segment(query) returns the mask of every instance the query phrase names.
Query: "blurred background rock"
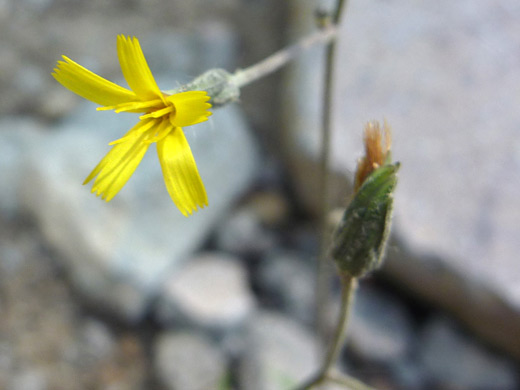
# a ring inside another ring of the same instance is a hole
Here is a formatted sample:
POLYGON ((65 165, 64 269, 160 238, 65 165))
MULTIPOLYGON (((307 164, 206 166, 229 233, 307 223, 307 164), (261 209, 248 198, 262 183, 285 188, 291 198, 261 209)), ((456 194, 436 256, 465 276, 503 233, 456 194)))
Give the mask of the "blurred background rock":
MULTIPOLYGON (((239 0, 197 1, 133 0, 0 0, 0 389, 262 389, 287 389, 317 368, 316 343, 312 330, 314 274, 317 249, 316 204, 322 48, 311 51, 293 66, 243 89, 240 103, 217 110, 207 124, 186 131, 209 194, 210 206, 186 220, 170 202, 152 150, 120 194, 108 205, 94 196, 80 183, 107 150, 106 145, 135 123, 133 115, 102 113, 55 82, 50 73, 62 53, 108 79, 123 83, 115 47, 117 34, 137 35, 160 88, 171 89, 209 68, 222 67, 231 71, 254 63, 313 29, 314 1, 239 0)), ((384 271, 362 284, 341 365, 352 374, 381 389, 488 389, 511 390, 519 388, 520 328, 520 268, 517 263, 520 179, 520 71, 520 7, 515 0, 418 3, 411 0, 351 1, 341 30, 336 81, 333 154, 333 204, 342 206, 347 198, 349 176, 361 151, 361 129, 366 120, 386 118, 394 129, 394 157, 403 163, 397 197, 394 241, 384 271)))

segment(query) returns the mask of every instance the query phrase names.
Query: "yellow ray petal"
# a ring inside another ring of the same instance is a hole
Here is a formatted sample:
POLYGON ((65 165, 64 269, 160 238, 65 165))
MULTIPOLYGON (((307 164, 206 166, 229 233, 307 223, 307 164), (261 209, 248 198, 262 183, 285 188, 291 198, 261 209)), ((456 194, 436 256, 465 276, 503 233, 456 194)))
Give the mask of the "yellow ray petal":
POLYGON ((142 120, 131 130, 124 135, 124 136, 120 138, 110 142, 109 145, 112 146, 126 141, 133 137, 135 132, 142 133, 143 133, 151 129, 156 126, 157 126, 157 124, 155 120, 142 120))
POLYGON ((121 149, 114 151, 114 155, 107 156, 110 160, 101 171, 95 181, 92 190, 96 195, 100 196, 108 202, 117 194, 130 178, 141 161, 150 145, 143 142, 144 134, 136 138, 133 142, 129 141, 114 146, 113 149, 121 149), (113 158, 117 156, 119 158, 113 158))
POLYGON ((172 106, 167 106, 164 108, 153 111, 150 113, 140 116, 140 119, 153 118, 159 118, 174 111, 174 107, 172 106))
POLYGON ((109 201, 118 193, 131 176, 141 161, 149 146, 148 143, 143 142, 147 135, 139 130, 141 123, 139 123, 125 135, 125 141, 115 145, 100 162, 87 178, 84 183, 85 184, 97 176, 92 187, 92 192, 96 192, 96 195, 102 195, 102 198, 109 201))
POLYGON ((186 216, 197 210, 197 207, 203 208, 208 205, 207 195, 190 148, 188 143, 181 128, 176 128, 165 137, 157 143, 158 154, 161 165, 166 186, 169 193, 173 201, 182 213, 186 216))
POLYGON ((149 131, 144 141, 149 144, 159 141, 168 135, 171 131, 175 129, 171 124, 168 119, 154 120, 154 122, 159 123, 154 129, 153 131, 149 131))
POLYGON ((113 110, 117 113, 124 112, 140 113, 144 112, 148 112, 150 109, 155 108, 163 107, 164 105, 161 99, 154 99, 156 100, 142 101, 134 101, 120 104, 111 106, 98 107, 96 110, 100 111, 113 110))
POLYGON ((167 97, 167 100, 174 104, 175 110, 175 114, 171 116, 172 125, 181 127, 193 125, 207 120, 211 113, 208 109, 212 106, 207 102, 211 99, 205 91, 188 91, 186 92, 178 93, 167 97))
POLYGON ((128 102, 136 99, 135 93, 129 90, 107 80, 99 76, 78 64, 65 56, 62 56, 65 61, 58 61, 57 65, 52 76, 61 84, 68 89, 84 98, 104 106, 115 105, 128 102))
POLYGON ((124 76, 131 89, 138 95, 141 100, 151 100, 159 98, 163 100, 164 98, 150 70, 139 43, 138 39, 134 37, 132 38, 119 35, 117 38, 117 48, 120 65, 124 76))
MULTIPOLYGON (((143 129, 147 130, 153 127, 154 121, 140 121, 133 127, 121 138, 110 143, 108 145, 116 144, 135 139, 136 134, 143 134, 143 129)), ((109 154, 112 158, 112 154, 114 149, 113 147, 109 152, 97 165, 91 172, 82 184, 85 185, 91 181, 95 176, 97 176, 104 167, 110 161, 109 154)))

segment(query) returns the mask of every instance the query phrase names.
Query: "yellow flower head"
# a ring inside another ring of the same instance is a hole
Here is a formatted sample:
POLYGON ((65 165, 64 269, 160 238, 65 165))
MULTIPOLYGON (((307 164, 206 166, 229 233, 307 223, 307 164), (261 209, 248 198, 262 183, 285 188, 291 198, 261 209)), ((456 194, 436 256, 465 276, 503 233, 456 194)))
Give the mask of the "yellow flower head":
POLYGON ((183 132, 182 127, 196 124, 207 120, 210 115, 210 98, 205 91, 191 91, 170 95, 165 94, 159 89, 149 68, 137 39, 118 35, 117 40, 117 51, 123 75, 131 89, 124 88, 97 75, 63 55, 64 61, 59 61, 52 75, 63 86, 81 96, 102 106, 98 110, 113 110, 118 113, 122 112, 143 113, 138 123, 121 138, 110 143, 113 147, 88 176, 83 185, 95 178, 92 191, 107 201, 111 200, 125 184, 138 166, 151 143, 157 143, 157 151, 167 189, 173 201, 182 213, 186 216, 208 204, 207 195, 190 148, 183 132))

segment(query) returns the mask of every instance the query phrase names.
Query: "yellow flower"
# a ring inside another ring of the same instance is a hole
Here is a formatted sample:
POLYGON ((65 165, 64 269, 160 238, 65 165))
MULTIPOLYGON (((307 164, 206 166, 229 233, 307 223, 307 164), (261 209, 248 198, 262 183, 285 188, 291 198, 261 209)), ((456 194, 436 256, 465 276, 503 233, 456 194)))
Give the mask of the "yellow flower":
POLYGON ((92 190, 108 202, 118 193, 136 169, 150 145, 156 142, 158 155, 167 189, 173 201, 182 213, 186 216, 208 204, 206 192, 190 148, 183 132, 182 127, 196 124, 207 120, 211 113, 207 110, 211 107, 210 98, 205 91, 191 91, 170 95, 165 94, 159 89, 149 68, 137 39, 118 35, 117 40, 117 50, 122 72, 131 90, 125 88, 111 82, 93 73, 65 56, 63 61, 59 61, 52 75, 63 86, 81 96, 102 106, 98 110, 113 110, 117 113, 122 112, 143 113, 138 123, 121 138, 110 143, 113 147, 88 176, 83 185, 95 178, 92 190))

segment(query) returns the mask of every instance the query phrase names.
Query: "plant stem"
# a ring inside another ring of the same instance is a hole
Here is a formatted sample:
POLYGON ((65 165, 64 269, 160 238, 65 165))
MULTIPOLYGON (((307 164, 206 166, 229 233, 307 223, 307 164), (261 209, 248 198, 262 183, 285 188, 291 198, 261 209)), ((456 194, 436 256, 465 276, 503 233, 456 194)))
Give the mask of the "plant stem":
POLYGON ((357 279, 348 275, 341 275, 342 285, 341 305, 338 322, 335 333, 322 370, 323 372, 328 373, 335 362, 336 362, 344 342, 346 330, 355 293, 357 285, 357 279))
POLYGON ((247 68, 238 70, 233 75, 233 83, 239 88, 255 81, 279 69, 291 61, 303 52, 317 44, 331 42, 336 37, 337 31, 336 26, 328 26, 328 27, 317 31, 303 38, 296 43, 281 50, 273 54, 261 61, 247 68))
POLYGON ((348 1, 349 0, 338 0, 338 3, 335 15, 333 19, 333 21, 334 25, 338 25, 340 22, 341 17, 343 13, 343 9, 346 8, 348 1))
MULTIPOLYGON (((337 327, 322 367, 319 373, 297 388, 299 390, 309 389, 329 379, 336 381, 337 377, 330 377, 330 372, 337 360, 343 344, 345 336, 351 309, 357 285, 357 279, 348 275, 341 274, 342 285, 341 304, 337 327)), ((353 389, 364 389, 361 387, 355 387, 354 384, 358 381, 347 376, 345 378, 349 381, 350 385, 353 389)))
MULTIPOLYGON (((327 318, 326 314, 329 302, 329 282, 331 275, 329 268, 327 268, 329 242, 328 231, 328 216, 330 208, 330 156, 331 124, 333 92, 334 63, 336 50, 336 40, 331 40, 327 46, 325 72, 324 90, 323 91, 324 98, 321 134, 320 181, 319 183, 321 204, 320 207, 320 250, 317 270, 316 289, 317 300, 316 313, 316 320, 317 332, 322 340, 326 340, 327 318)), ((336 11, 331 18, 333 25, 337 27, 346 4, 347 0, 339 0, 337 6, 336 11)))

